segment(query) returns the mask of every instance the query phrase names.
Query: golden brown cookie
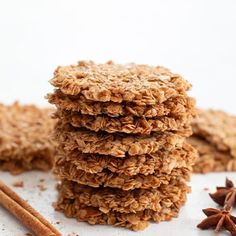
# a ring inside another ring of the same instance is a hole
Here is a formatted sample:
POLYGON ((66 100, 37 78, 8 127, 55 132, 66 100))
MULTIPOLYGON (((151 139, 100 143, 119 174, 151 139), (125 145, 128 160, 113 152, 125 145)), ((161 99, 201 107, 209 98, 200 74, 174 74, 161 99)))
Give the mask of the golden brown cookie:
POLYGON ((109 62, 105 64, 96 64, 91 61, 82 61, 75 65, 58 67, 54 73, 54 77, 51 81, 51 84, 55 87, 61 90, 64 94, 73 95, 78 95, 82 94, 86 99, 95 101, 106 102, 115 102, 120 103, 124 101, 136 103, 138 105, 152 105, 157 103, 161 103, 173 96, 181 94, 185 95, 186 91, 190 89, 191 85, 179 75, 171 73, 168 69, 161 67, 155 67, 144 65, 128 64, 124 65, 116 64, 109 62))
POLYGON ((194 165, 197 155, 196 150, 190 145, 185 143, 182 148, 177 148, 171 151, 159 151, 155 153, 150 154, 146 154, 135 156, 127 156, 124 158, 119 158, 107 155, 93 154, 85 154, 80 152, 76 150, 67 152, 62 150, 59 151, 57 155, 57 159, 60 163, 60 160, 67 160, 79 170, 82 170, 88 173, 99 173, 108 170, 114 173, 121 174, 130 175, 130 176, 138 174, 148 175, 152 174, 158 170, 160 174, 170 174, 174 168, 188 167, 194 165))
POLYGON ((99 190, 94 190, 89 188, 86 195, 86 190, 80 193, 78 190, 77 185, 73 183, 68 185, 69 181, 65 181, 59 188, 59 198, 55 209, 62 211, 68 217, 73 217, 80 221, 86 221, 91 224, 106 224, 125 227, 136 231, 138 230, 142 230, 148 226, 150 220, 157 222, 171 219, 178 216, 179 210, 186 200, 186 196, 190 189, 184 184, 180 182, 175 185, 171 185, 164 187, 162 194, 160 191, 159 203, 156 209, 157 211, 149 209, 138 211, 140 204, 148 205, 151 197, 156 190, 147 190, 150 194, 144 194, 143 197, 139 194, 145 190, 134 190, 132 193, 120 192, 115 195, 113 191, 111 195, 108 193, 113 190, 104 191, 100 193, 99 190), (122 213, 108 209, 107 206, 117 209, 123 209, 130 208, 136 213, 122 213), (107 194, 110 195, 105 198, 103 194, 107 194), (88 206, 89 205, 99 206, 98 207, 88 206), (140 193, 136 196, 137 191, 140 193), (135 206, 138 207, 134 210, 135 206), (93 193, 93 191, 97 192, 93 193))
POLYGON ((221 172, 219 171, 236 171, 236 159, 232 157, 228 151, 221 151, 219 150, 213 145, 207 141, 201 138, 196 136, 191 136, 193 137, 188 138, 188 142, 196 148, 199 154, 199 158, 196 159, 196 163, 193 167, 193 171, 196 173, 221 172))
POLYGON ((193 134, 189 139, 188 137, 188 142, 196 148, 199 153, 199 158, 198 158, 194 167, 194 172, 201 173, 213 172, 218 171, 235 171, 236 169, 236 117, 230 115, 225 112, 216 110, 202 110, 198 109, 198 117, 194 120, 192 124, 193 130, 193 134))
POLYGON ((120 117, 111 117, 104 115, 93 116, 87 115, 83 115, 77 112, 74 112, 62 110, 56 110, 55 117, 60 119, 63 123, 70 123, 72 126, 80 128, 86 128, 96 132, 101 131, 105 131, 109 133, 114 133, 119 132, 137 134, 145 134, 147 135, 153 132, 177 131, 191 124, 193 118, 193 114, 186 113, 178 117, 170 117, 166 116, 154 118, 147 119, 144 117, 124 116, 120 117))
POLYGON ((49 109, 41 109, 33 105, 21 105, 18 103, 14 103, 13 105, 7 106, 0 104, 0 169, 9 171, 13 174, 18 174, 26 170, 37 169, 44 170, 48 170, 52 167, 55 151, 55 145, 50 136, 55 124, 55 120, 51 119, 50 114, 55 110, 49 109))
POLYGON ((58 109, 80 112, 82 114, 95 116, 104 114, 112 117, 127 116, 135 116, 139 117, 143 116, 149 118, 164 116, 168 116, 175 117, 180 116, 186 113, 194 112, 195 101, 193 98, 183 95, 177 95, 168 99, 162 103, 158 103, 151 105, 138 105, 132 102, 124 102, 120 103, 112 102, 97 102, 90 100, 86 99, 83 95, 78 95, 76 96, 63 94, 58 88, 53 94, 48 94, 47 98, 49 102, 56 105, 58 109))
POLYGON ((77 150, 84 153, 95 153, 114 156, 122 158, 128 155, 131 156, 154 153, 161 150, 169 151, 182 146, 185 138, 191 135, 192 131, 190 127, 183 128, 183 129, 176 132, 153 133, 151 136, 144 135, 126 134, 119 133, 111 134, 103 132, 97 132, 91 131, 75 128, 68 124, 64 124, 58 121, 54 134, 55 138, 59 144, 62 149, 69 151, 77 150))
POLYGON ((232 116, 222 111, 212 110, 199 110, 198 113, 198 118, 194 120, 193 124, 192 124, 194 135, 199 136, 204 139, 206 140, 216 147, 218 150, 223 151, 229 151, 232 156, 236 158, 236 116, 232 116))
POLYGON ((141 188, 145 189, 152 188, 156 188, 163 184, 168 184, 171 180, 175 179, 182 180, 188 180, 190 176, 192 170, 191 166, 187 167, 175 168, 172 170, 170 174, 161 174, 157 169, 153 174, 147 175, 139 174, 132 176, 121 174, 114 173, 108 170, 101 172, 93 174, 89 173, 77 168, 71 161, 63 159, 56 160, 54 171, 61 178, 70 180, 86 185, 93 187, 100 187, 100 186, 116 188, 120 188, 124 190, 131 190, 137 188, 141 188))
POLYGON ((124 191, 119 189, 113 188, 95 188, 84 185, 79 184, 75 182, 66 180, 62 180, 60 188, 60 193, 64 196, 70 198, 74 198, 77 203, 99 208, 102 212, 106 214, 112 211, 116 211, 122 213, 134 213, 148 209, 155 211, 159 211, 162 209, 162 205, 160 204, 162 200, 174 195, 178 196, 181 190, 185 190, 189 189, 186 183, 182 182, 172 181, 167 185, 162 185, 158 188, 144 189, 136 189, 129 191, 124 191))

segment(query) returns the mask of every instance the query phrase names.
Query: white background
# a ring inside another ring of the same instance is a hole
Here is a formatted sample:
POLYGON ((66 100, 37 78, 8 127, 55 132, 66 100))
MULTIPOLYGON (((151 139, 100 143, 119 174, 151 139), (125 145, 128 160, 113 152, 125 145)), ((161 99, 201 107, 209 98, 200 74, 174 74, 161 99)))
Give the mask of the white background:
MULTIPOLYGON (((47 81, 52 78, 53 72, 57 65, 65 65, 75 63, 81 59, 91 59, 97 62, 104 62, 110 59, 120 63, 133 62, 167 66, 173 71, 181 74, 194 85, 192 93, 196 97, 199 106, 206 108, 210 107, 217 108, 236 114, 236 0, 218 0, 165 0, 161 1, 153 0, 108 0, 90 1, 69 0, 65 1, 55 0, 42 0, 38 1, 28 0, 0 0, 0 102, 11 103, 16 100, 26 103, 36 103, 40 105, 47 105, 44 95, 53 89, 47 81)), ((59 227, 64 236, 73 231, 82 236, 96 234, 100 236, 107 235, 121 236, 126 235, 181 235, 185 236, 194 235, 213 235, 210 231, 204 232, 197 230, 195 226, 203 216, 200 209, 204 207, 215 206, 202 188, 211 186, 212 191, 216 185, 223 184, 226 173, 194 176, 192 183, 193 191, 180 217, 172 222, 153 225, 144 232, 135 233, 122 229, 98 226, 91 227, 86 224, 78 224, 72 220, 67 220, 60 214, 53 211, 51 204, 55 199, 56 193, 54 189, 55 181, 49 176, 43 175, 48 181, 48 190, 40 195, 34 188, 41 175, 30 173, 14 178, 1 172, 0 177, 9 183, 16 179, 24 179, 26 183, 26 188, 16 190, 50 220, 55 223, 59 218, 62 222, 59 227)), ((0 231, 0 236, 20 236, 27 231, 0 208, 0 231)), ((235 174, 229 175, 236 181, 235 174)))
POLYGON ((17 99, 23 102, 32 103, 32 102, 45 105, 44 95, 52 89, 48 83, 57 65, 64 65, 76 63, 80 59, 91 59, 97 62, 104 62, 110 59, 120 63, 133 62, 157 65, 163 65, 181 74, 193 84, 193 93, 197 98, 199 106, 219 108, 236 114, 235 102, 236 96, 236 0, 214 0, 166 0, 160 1, 152 0, 107 0, 91 1, 69 0, 65 1, 55 0, 42 0, 38 1, 30 0, 13 1, 9 0, 0 0, 0 101, 10 103, 17 99))

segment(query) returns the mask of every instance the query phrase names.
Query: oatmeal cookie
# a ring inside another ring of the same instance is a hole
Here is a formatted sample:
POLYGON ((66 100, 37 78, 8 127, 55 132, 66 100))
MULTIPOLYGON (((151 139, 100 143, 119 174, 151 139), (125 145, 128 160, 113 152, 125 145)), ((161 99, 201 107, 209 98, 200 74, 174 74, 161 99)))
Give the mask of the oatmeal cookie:
POLYGON ((219 150, 213 145, 207 141, 201 138, 196 136, 191 136, 193 137, 188 138, 188 142, 196 148, 199 154, 199 158, 196 159, 196 162, 193 167, 193 171, 196 173, 221 172, 222 171, 236 171, 236 159, 233 157, 231 155, 228 151, 221 151, 219 150))
POLYGON ((153 174, 147 175, 139 174, 132 176, 121 174, 114 173, 108 170, 101 172, 93 174, 89 173, 77 168, 71 161, 63 159, 56 160, 54 172, 61 178, 70 180, 86 185, 93 187, 100 187, 100 186, 116 188, 120 188, 124 190, 131 190, 137 188, 141 188, 145 189, 152 188, 156 188, 163 184, 167 184, 173 179, 183 180, 188 180, 190 176, 192 169, 190 165, 189 167, 175 168, 173 169, 170 174, 161 174, 157 169, 153 174))
POLYGON ((181 116, 177 117, 171 117, 165 116, 156 118, 152 118, 148 119, 144 117, 125 116, 119 117, 111 117, 104 115, 92 116, 88 115, 84 115, 77 112, 73 112, 62 110, 56 110, 55 117, 59 119, 65 123, 70 123, 73 127, 86 128, 96 132, 101 131, 105 131, 109 133, 114 133, 119 132, 137 134, 145 134, 147 135, 153 132, 177 131, 185 126, 187 126, 191 124, 193 118, 192 114, 185 113, 181 116))
MULTIPOLYGON (((90 224, 107 224, 117 226, 125 227, 136 231, 138 230, 142 230, 148 226, 150 221, 158 222, 171 220, 173 217, 177 217, 180 209, 186 200, 186 196, 190 189, 185 185, 179 184, 179 187, 174 187, 172 190, 167 187, 167 191, 162 193, 163 198, 161 198, 159 203, 158 210, 156 211, 149 209, 147 209, 133 213, 122 213, 115 211, 111 210, 107 211, 105 207, 97 207, 89 206, 81 202, 70 187, 65 188, 64 185, 59 187, 59 198, 57 204, 55 205, 56 209, 63 212, 67 217, 71 217, 75 218, 79 221, 86 221, 90 224)), ((112 199, 107 199, 107 202, 102 203, 105 205, 108 204, 114 207, 124 205, 126 208, 126 204, 122 201, 123 202, 118 202, 120 195, 116 196, 112 195, 112 199)), ((95 195, 95 199, 92 205, 97 205, 100 200, 98 195, 95 195)), ((141 201, 150 201, 145 196, 141 201)), ((88 197, 86 194, 86 203, 88 203, 88 197)), ((127 206, 132 204, 129 200, 127 206)), ((127 194, 127 198, 129 198, 130 194, 127 194)), ((135 204, 133 199, 134 206, 135 204)))
POLYGON ((172 97, 168 99, 162 103, 158 103, 151 105, 138 105, 132 102, 124 102, 120 103, 112 102, 97 102, 90 100, 86 99, 83 95, 78 95, 76 96, 63 94, 59 89, 54 91, 54 93, 46 95, 49 102, 56 105, 58 109, 80 112, 81 114, 90 115, 96 116, 105 114, 111 117, 128 116, 133 116, 150 118, 164 116, 170 116, 175 117, 180 116, 186 113, 194 113, 195 100, 190 97, 182 95, 177 95, 172 97))
POLYGON ((9 171, 13 174, 18 174, 26 170, 36 169, 43 170, 48 170, 52 168, 55 151, 55 144, 49 136, 50 136, 55 124, 55 120, 51 119, 50 114, 55 110, 51 109, 42 109, 32 105, 21 105, 18 103, 14 103, 13 105, 7 106, 0 104, 0 169, 9 171))
POLYGON ((193 124, 192 125, 194 134, 206 140, 216 147, 218 150, 223 151, 228 151, 235 159, 236 157, 236 116, 232 116, 222 111, 212 110, 199 110, 198 113, 198 118, 194 120, 193 124))
POLYGON ((60 192, 64 197, 69 198, 73 198, 79 204, 85 204, 83 205, 99 208, 99 210, 106 214, 112 211, 116 211, 122 213, 134 213, 148 209, 155 211, 161 211, 163 206, 161 202, 166 200, 171 197, 178 196, 183 190, 187 191, 189 188, 186 183, 173 180, 167 185, 162 185, 158 188, 144 189, 136 189, 129 191, 124 191, 119 189, 113 188, 95 188, 84 185, 79 184, 73 181, 63 180, 60 187, 60 192))
POLYGON ((158 170, 162 174, 170 174, 174 168, 188 167, 193 165, 197 157, 197 153, 195 149, 190 145, 185 143, 182 148, 178 148, 171 151, 159 151, 155 153, 150 154, 146 154, 135 156, 128 156, 124 158, 119 158, 107 155, 93 154, 86 154, 76 151, 76 150, 68 152, 60 150, 57 155, 57 160, 60 162, 61 159, 67 160, 78 169, 84 171, 88 173, 99 173, 105 171, 106 169, 114 173, 123 174, 132 176, 138 174, 149 175, 153 173, 158 170))
POLYGON ((192 133, 190 126, 184 128, 175 132, 153 133, 149 136, 145 135, 125 134, 121 133, 109 134, 111 133, 89 131, 87 130, 75 128, 68 124, 64 124, 58 121, 54 134, 55 139, 63 150, 70 151, 77 150, 84 153, 95 153, 114 156, 122 158, 128 156, 126 155, 133 156, 154 153, 160 150, 170 151, 174 149, 182 146, 186 136, 187 137, 190 136, 192 133))
POLYGON ((124 101, 136 103, 138 105, 152 105, 157 103, 161 103, 173 96, 181 94, 185 95, 187 90, 188 91, 192 86, 179 75, 171 73, 168 69, 158 66, 156 67, 152 66, 131 64, 121 65, 110 62, 103 64, 96 64, 91 61, 81 61, 76 65, 58 67, 54 73, 54 78, 50 81, 53 86, 61 90, 64 94, 73 95, 78 95, 82 94, 86 99, 95 101, 106 102, 115 102, 120 103, 124 101))

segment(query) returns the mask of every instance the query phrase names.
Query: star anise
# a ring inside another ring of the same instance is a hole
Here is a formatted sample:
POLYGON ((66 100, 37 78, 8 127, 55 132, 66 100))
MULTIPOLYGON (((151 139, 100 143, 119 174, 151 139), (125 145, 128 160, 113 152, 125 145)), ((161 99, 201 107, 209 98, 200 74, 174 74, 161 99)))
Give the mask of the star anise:
POLYGON ((217 187, 217 191, 215 193, 211 194, 209 194, 212 199, 217 203, 222 206, 225 206, 229 209, 235 205, 236 205, 236 189, 234 186, 233 182, 227 178, 226 179, 225 187, 217 187))
POLYGON ((202 229, 215 228, 215 232, 219 232, 222 229, 228 230, 231 234, 231 235, 236 236, 236 225, 235 227, 236 221, 236 217, 235 217, 230 214, 230 210, 223 209, 207 208, 208 209, 203 209, 204 214, 208 217, 199 224, 198 223, 197 227, 202 229))

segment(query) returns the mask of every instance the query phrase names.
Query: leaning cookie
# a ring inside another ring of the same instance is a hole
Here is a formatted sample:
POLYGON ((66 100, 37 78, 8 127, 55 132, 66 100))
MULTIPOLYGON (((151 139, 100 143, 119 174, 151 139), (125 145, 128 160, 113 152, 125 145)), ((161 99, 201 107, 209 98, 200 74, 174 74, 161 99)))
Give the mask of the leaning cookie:
POLYGON ((221 151, 207 141, 201 138, 196 136, 191 136, 193 137, 188 138, 188 142, 194 147, 197 149, 199 156, 200 157, 196 159, 196 162, 193 167, 193 171, 196 173, 220 172, 223 171, 236 171, 236 159, 231 156, 229 152, 225 151, 221 151))
POLYGON ((194 146, 197 150, 199 154, 199 158, 198 158, 194 167, 194 172, 201 173, 213 172, 218 171, 236 171, 236 117, 228 114, 224 112, 210 109, 212 110, 198 110, 198 116, 192 124, 193 130, 193 134, 189 139, 188 137, 188 142, 194 146))
POLYGON ((24 171, 33 169, 48 170, 52 168, 55 151, 55 145, 50 136, 55 124, 55 120, 51 119, 50 116, 54 110, 50 109, 42 109, 32 105, 21 105, 18 103, 14 103, 13 105, 7 106, 1 104, 0 107, 0 167, 1 170, 9 171, 13 174, 18 174, 24 171))
POLYGON ((232 156, 236 158, 236 116, 228 115, 226 112, 214 110, 198 110, 198 118, 194 120, 192 124, 193 130, 194 135, 196 135, 206 140, 213 145, 220 151, 228 151, 232 156))

